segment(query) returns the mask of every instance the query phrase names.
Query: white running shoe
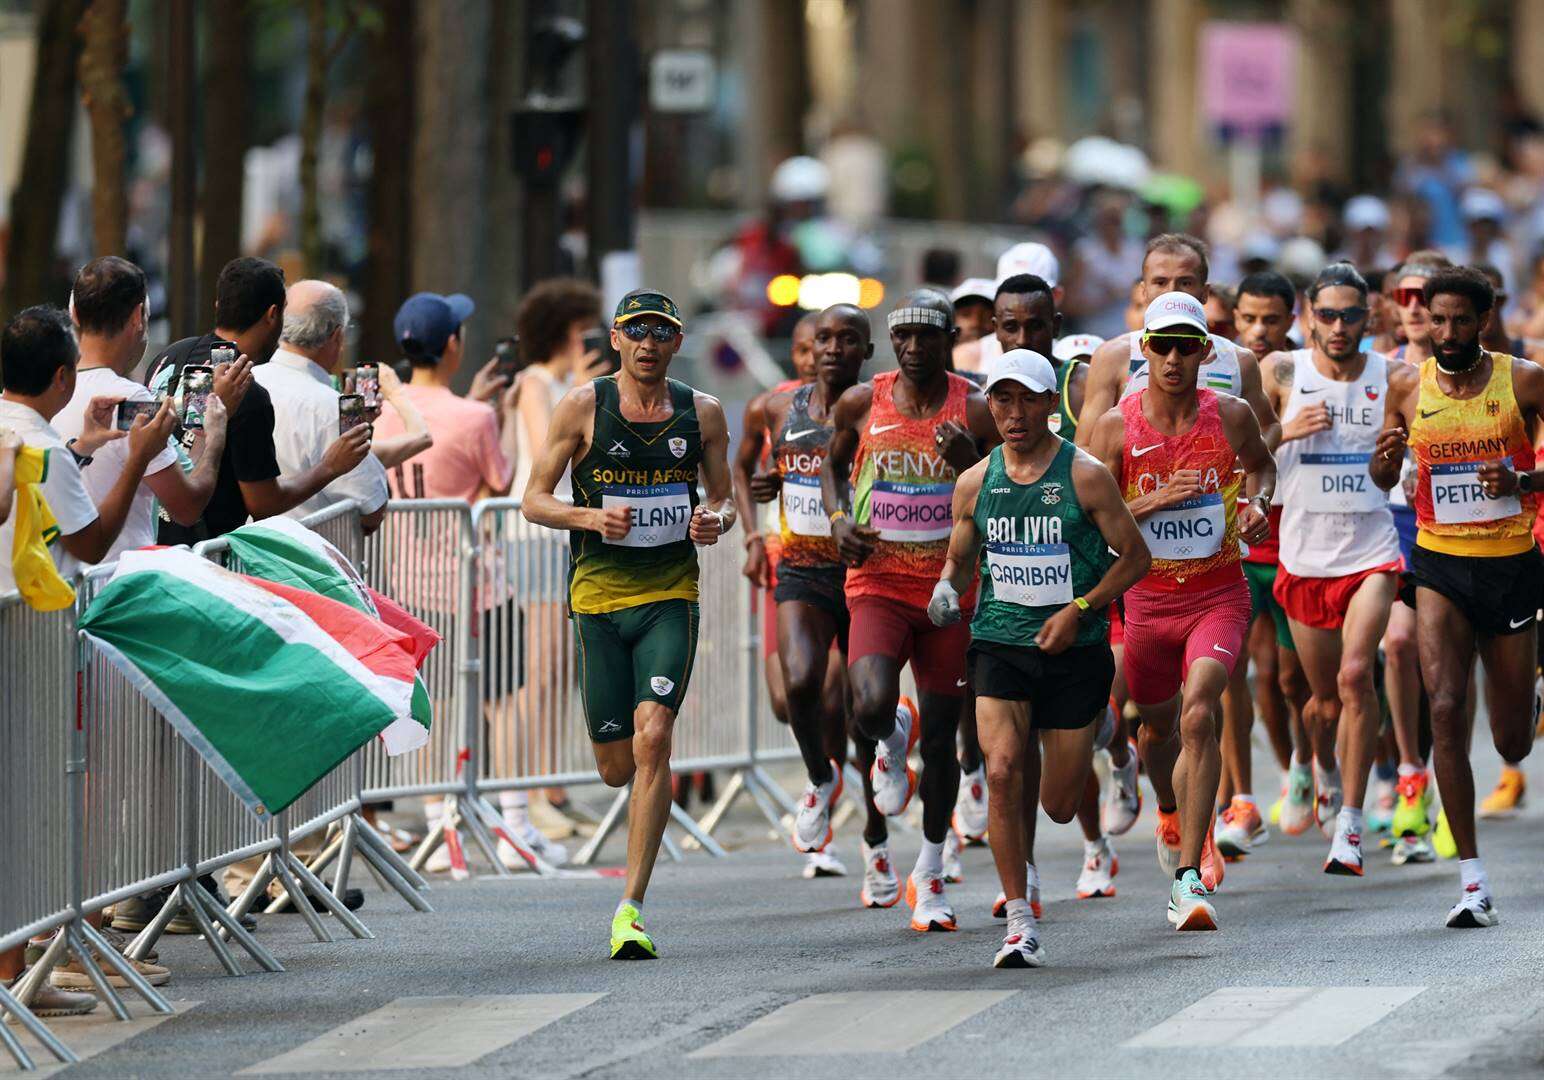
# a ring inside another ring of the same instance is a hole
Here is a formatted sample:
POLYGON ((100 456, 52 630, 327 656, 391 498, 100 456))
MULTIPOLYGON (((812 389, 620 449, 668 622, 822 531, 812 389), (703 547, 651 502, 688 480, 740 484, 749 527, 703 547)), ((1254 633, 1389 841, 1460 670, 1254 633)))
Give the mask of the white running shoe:
POLYGON ((1108 835, 1122 835, 1130 829, 1140 815, 1142 798, 1138 782, 1139 761, 1134 747, 1129 750, 1127 765, 1123 767, 1111 766, 1110 782, 1105 791, 1102 809, 1102 829, 1108 835))
POLYGON ((1494 926, 1499 923, 1499 915, 1487 889, 1479 883, 1466 885, 1460 900, 1449 912, 1446 921, 1447 928, 1481 928, 1494 926))
POLYGON ((423 867, 424 873, 446 873, 451 871, 453 867, 449 845, 442 842, 429 856, 423 867))
POLYGON ((916 789, 917 777, 909 765, 908 756, 917 739, 919 726, 915 709, 909 700, 903 697, 896 710, 895 721, 898 729, 904 736, 906 751, 899 755, 892 753, 885 739, 876 741, 875 759, 871 772, 874 806, 885 816, 897 816, 905 811, 916 789))
MULTIPOLYGON (((1033 863, 1026 863, 1026 892, 1032 915, 1038 920, 1044 918, 1038 873, 1033 863)), ((1005 892, 1000 891, 994 901, 992 909, 992 918, 1004 920, 1007 916, 1007 900, 1005 892)))
POLYGON ((1409 863, 1431 863, 1436 861, 1436 854, 1429 836, 1418 836, 1408 835, 1397 838, 1394 843, 1391 860, 1394 866, 1403 866, 1409 863))
POLYGON ((988 829, 988 797, 984 763, 973 772, 962 772, 957 800, 952 822, 954 828, 968 845, 982 844, 988 829))
POLYGON ((1326 839, 1333 839, 1338 815, 1344 800, 1340 777, 1338 770, 1333 774, 1325 773, 1315 762, 1314 773, 1317 792, 1315 804, 1315 820, 1326 839))
POLYGON ((841 877, 847 874, 845 866, 836 855, 833 848, 829 846, 819 851, 806 853, 802 874, 805 879, 812 879, 826 877, 841 877))
POLYGON ((797 851, 808 853, 822 851, 832 840, 831 818, 832 810, 843 789, 842 769, 832 760, 830 780, 822 784, 807 782, 804 793, 801 797, 793 831, 793 843, 797 851))
POLYGON ((1207 899, 1207 892, 1197 873, 1193 870, 1186 872, 1183 878, 1172 883, 1168 911, 1168 920, 1178 931, 1214 931, 1218 928, 1215 910, 1207 899))
POLYGON ((908 905, 912 908, 911 927, 916 932, 942 931, 955 931, 957 927, 954 911, 948 901, 941 876, 914 871, 908 878, 906 892, 908 905))
POLYGON ((963 845, 959 834, 951 828, 947 833, 942 855, 943 878, 947 883, 954 884, 963 882, 963 870, 961 856, 963 845))
MULTIPOLYGON (((515 825, 505 822, 504 828, 512 832, 519 842, 554 867, 561 866, 568 861, 569 853, 565 845, 549 839, 531 824, 515 825)), ((497 847, 498 856, 504 867, 511 870, 530 869, 530 865, 515 846, 500 836, 497 847)))
POLYGON ((1337 825, 1330 850, 1323 869, 1325 874, 1362 877, 1363 873, 1363 857, 1360 831, 1343 821, 1344 815, 1337 817, 1337 825))
POLYGON ((892 865, 887 843, 882 843, 872 848, 866 843, 862 843, 862 853, 865 865, 860 897, 863 906, 870 908, 889 908, 899 900, 900 886, 892 865))
POLYGON ((1113 739, 1116 728, 1116 715, 1113 704, 1107 704, 1105 712, 1101 716, 1095 731, 1094 748, 1095 752, 1107 749, 1113 739))
POLYGON ((1032 920, 1010 922, 1003 942, 994 959, 994 968, 1027 968, 1043 966, 1047 959, 1039 941, 1037 928, 1032 920))
POLYGON ((1113 898, 1117 893, 1112 879, 1118 872, 1118 860, 1107 836, 1096 841, 1084 843, 1085 860, 1076 885, 1076 894, 1079 899, 1086 899, 1106 897, 1113 898))

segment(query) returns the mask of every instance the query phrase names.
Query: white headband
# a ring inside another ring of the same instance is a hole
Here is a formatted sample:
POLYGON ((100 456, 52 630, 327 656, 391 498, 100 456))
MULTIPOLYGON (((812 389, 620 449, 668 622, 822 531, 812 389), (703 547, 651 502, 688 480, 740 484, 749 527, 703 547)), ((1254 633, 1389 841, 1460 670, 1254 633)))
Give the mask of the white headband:
POLYGON ((907 307, 894 310, 887 316, 887 327, 892 330, 903 325, 924 325, 946 330, 949 328, 949 316, 942 312, 931 308, 921 307, 907 307))

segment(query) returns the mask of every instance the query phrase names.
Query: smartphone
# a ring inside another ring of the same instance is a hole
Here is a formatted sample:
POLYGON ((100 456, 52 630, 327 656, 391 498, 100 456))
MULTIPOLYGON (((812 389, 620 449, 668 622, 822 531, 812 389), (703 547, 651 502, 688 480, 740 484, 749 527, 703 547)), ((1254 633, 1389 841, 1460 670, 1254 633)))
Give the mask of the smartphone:
POLYGON ((183 368, 180 381, 181 393, 180 419, 183 427, 189 429, 203 429, 208 397, 213 391, 214 372, 212 367, 203 365, 188 365, 183 368))
POLYGON ((152 417, 161 409, 161 401, 142 402, 123 401, 118 404, 116 413, 115 426, 117 430, 126 432, 131 430, 137 418, 142 415, 152 417))
POLYGON ((240 347, 234 342, 217 339, 210 344, 210 360, 212 366, 225 363, 234 363, 240 355, 240 347))
POLYGON ((366 410, 378 410, 381 403, 379 372, 377 363, 360 363, 354 370, 354 391, 364 399, 366 410))
POLYGON ((496 373, 504 376, 512 381, 519 370, 519 346, 518 337, 510 336, 498 340, 495 346, 496 366, 496 373))
POLYGON ((604 363, 596 373, 600 375, 614 374, 620 369, 619 358, 612 353, 606 332, 598 327, 583 332, 581 339, 585 353, 596 352, 604 363))
POLYGON ((339 434, 344 434, 361 424, 368 423, 367 411, 364 398, 360 393, 340 395, 338 400, 339 422, 339 434))

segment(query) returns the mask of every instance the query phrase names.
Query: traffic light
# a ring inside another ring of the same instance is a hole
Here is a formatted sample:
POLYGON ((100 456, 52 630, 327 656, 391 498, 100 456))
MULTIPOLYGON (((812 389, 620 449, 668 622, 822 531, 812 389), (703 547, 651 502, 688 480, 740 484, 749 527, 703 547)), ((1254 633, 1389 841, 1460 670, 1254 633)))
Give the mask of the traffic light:
POLYGON ((511 113, 513 166, 516 173, 526 185, 536 187, 556 187, 573 156, 583 129, 584 114, 582 109, 554 109, 543 107, 533 108, 524 105, 511 113))

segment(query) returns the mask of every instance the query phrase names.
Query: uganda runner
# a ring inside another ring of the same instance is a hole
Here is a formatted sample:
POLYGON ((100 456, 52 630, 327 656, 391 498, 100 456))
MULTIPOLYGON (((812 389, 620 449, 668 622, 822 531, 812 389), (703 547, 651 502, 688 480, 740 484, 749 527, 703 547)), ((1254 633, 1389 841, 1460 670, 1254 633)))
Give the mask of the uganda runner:
POLYGON ((1149 574, 1126 594, 1126 673, 1131 696, 1142 714, 1141 751, 1158 803, 1157 849, 1160 866, 1172 876, 1168 919, 1179 930, 1216 930, 1216 912, 1206 898, 1222 881, 1223 864, 1212 842, 1212 820, 1220 772, 1219 701, 1241 652, 1252 608, 1240 564, 1240 543, 1258 543, 1268 536, 1267 511, 1275 482, 1275 468, 1252 409, 1236 397, 1197 387, 1198 376, 1212 347, 1201 302, 1187 293, 1171 292, 1158 297, 1146 308, 1141 348, 1153 374, 1147 386, 1098 419, 1090 441, 1092 452, 1118 476, 1153 557, 1149 574), (1240 466, 1249 503, 1239 510, 1240 466))
POLYGON ((948 299, 930 290, 919 290, 906 296, 886 320, 899 368, 849 389, 838 401, 821 485, 838 552, 847 567, 846 590, 850 614, 849 669, 856 728, 878 742, 872 774, 874 804, 886 815, 903 813, 918 785, 907 759, 911 746, 921 737, 924 842, 906 888, 914 930, 955 930, 957 921, 944 893, 943 852, 959 785, 956 733, 966 681, 965 658, 968 636, 965 626, 934 627, 926 609, 945 557, 952 524, 952 497, 957 475, 981 459, 981 447, 995 444, 998 438, 983 396, 970 381, 947 370, 955 333, 948 299), (909 661, 920 693, 920 717, 898 711, 900 668, 909 661))
POLYGON ((1478 342, 1484 321, 1495 316, 1493 288, 1483 274, 1468 267, 1435 272, 1423 284, 1434 355, 1418 368, 1391 368, 1389 399, 1370 472, 1377 485, 1388 491, 1398 482, 1407 445, 1417 462, 1416 508, 1418 533, 1408 576, 1415 593, 1421 674, 1430 702, 1435 772, 1446 818, 1459 858, 1461 892, 1445 923, 1454 928, 1495 926, 1499 915, 1478 853, 1465 700, 1476 653, 1485 667, 1484 685, 1493 740, 1504 761, 1519 762, 1530 752, 1533 738, 1536 617, 1544 572, 1531 530, 1544 471, 1536 469, 1530 433, 1544 408, 1544 370, 1525 360, 1484 351, 1478 342))
POLYGON ((1389 360, 1381 353, 1361 351, 1360 343, 1369 312, 1367 283, 1349 263, 1337 263, 1323 269, 1307 291, 1311 349, 1272 353, 1261 366, 1267 391, 1282 415, 1282 442, 1277 452, 1282 513, 1279 569, 1273 594, 1285 611, 1312 694, 1310 731, 1318 761, 1341 759, 1334 773, 1317 770, 1316 820, 1333 841, 1324 868, 1327 874, 1362 875, 1363 807, 1382 722, 1375 679, 1378 645, 1385 633, 1401 567, 1399 543, 1386 495, 1366 474, 1389 396, 1389 360))
POLYGON ((666 376, 683 338, 677 305, 667 295, 647 289, 630 292, 618 302, 610 337, 621 358, 621 372, 573 389, 559 403, 523 500, 524 515, 532 524, 571 531, 570 605, 576 638, 583 708, 599 775, 611 787, 632 783, 625 889, 611 926, 612 959, 656 959, 657 947, 643 928, 642 906, 671 804, 670 759, 673 725, 689 684, 698 636, 698 564, 694 545, 711 545, 734 524, 726 417, 718 401, 666 376), (556 499, 553 488, 572 464, 573 506, 556 499), (699 504, 699 473, 706 497, 699 504))
POLYGON ((931 620, 942 627, 962 620, 960 596, 980 574, 979 602, 971 626, 969 662, 982 746, 987 759, 993 855, 1003 887, 1007 932, 993 964, 998 967, 1034 967, 1045 962, 1028 893, 1023 825, 1037 814, 1037 802, 1059 823, 1071 820, 1084 798, 1092 768, 1096 720, 1106 714, 1114 669, 1106 613, 1116 597, 1145 575, 1150 561, 1145 542, 1108 469, 1049 430, 1049 417, 1059 408, 1056 374, 1050 362, 1036 351, 1008 350, 989 367, 985 392, 1003 443, 962 476, 954 491, 954 524, 948 555, 928 609, 931 620))
MULTIPOLYGON (((830 413, 839 397, 857 381, 862 365, 873 353, 869 320, 860 308, 844 304, 831 307, 811 319, 816 382, 764 396, 755 411, 756 421, 772 434, 770 474, 756 474, 748 489, 737 484, 736 496, 742 517, 754 512, 750 496, 778 498, 780 552, 776 592, 777 652, 788 720, 804 760, 808 782, 793 826, 793 847, 812 856, 824 855, 825 872, 806 876, 829 876, 833 864, 831 816, 843 788, 843 771, 847 758, 847 684, 845 663, 849 617, 843 590, 845 570, 837 554, 820 492, 820 473, 831 434, 830 413)), ((863 842, 885 862, 885 880, 865 884, 865 898, 895 903, 899 885, 889 867, 886 822, 865 798, 869 811, 863 842)), ((872 741, 867 741, 864 765, 872 763, 872 741)))

